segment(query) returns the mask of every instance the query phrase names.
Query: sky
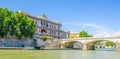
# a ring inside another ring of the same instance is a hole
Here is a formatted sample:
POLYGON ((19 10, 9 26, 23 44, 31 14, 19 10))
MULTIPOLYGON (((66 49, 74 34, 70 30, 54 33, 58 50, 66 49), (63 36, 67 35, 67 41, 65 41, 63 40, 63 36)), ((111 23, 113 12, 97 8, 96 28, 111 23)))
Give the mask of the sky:
POLYGON ((120 0, 0 0, 0 8, 8 8, 10 10, 15 11, 22 10, 31 14, 32 15, 36 16, 40 16, 45 13, 50 20, 54 21, 58 21, 62 23, 62 30, 68 30, 72 33, 76 33, 81 31, 84 30, 88 32, 88 33, 97 36, 101 36, 99 35, 105 36, 116 35, 120 35, 120 0))

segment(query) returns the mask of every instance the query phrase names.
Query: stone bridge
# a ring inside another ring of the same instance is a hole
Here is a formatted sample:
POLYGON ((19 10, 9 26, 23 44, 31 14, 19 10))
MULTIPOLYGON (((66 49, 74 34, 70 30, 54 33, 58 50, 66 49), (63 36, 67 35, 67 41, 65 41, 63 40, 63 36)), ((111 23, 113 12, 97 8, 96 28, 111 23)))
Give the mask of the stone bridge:
POLYGON ((105 41, 111 41, 115 43, 116 45, 116 49, 119 50, 120 50, 120 37, 104 37, 100 38, 75 38, 63 39, 59 40, 59 43, 61 48, 65 48, 66 45, 64 44, 67 42, 72 42, 70 43, 78 42, 81 43, 77 45, 81 45, 81 49, 84 50, 94 50, 95 49, 94 45, 98 42, 105 41))

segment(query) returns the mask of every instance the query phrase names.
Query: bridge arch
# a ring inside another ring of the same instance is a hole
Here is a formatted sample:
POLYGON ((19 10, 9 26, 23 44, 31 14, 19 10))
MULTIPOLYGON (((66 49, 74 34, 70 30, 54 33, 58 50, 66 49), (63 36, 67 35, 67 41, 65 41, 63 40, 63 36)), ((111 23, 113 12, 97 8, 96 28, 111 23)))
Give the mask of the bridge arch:
POLYGON ((102 40, 98 40, 100 39, 96 40, 93 40, 87 43, 86 46, 87 44, 87 49, 90 50, 95 50, 95 44, 99 42, 106 41, 110 41, 116 44, 116 42, 112 40, 106 40, 108 39, 102 40))
POLYGON ((65 48, 73 48, 78 49, 82 49, 83 45, 83 43, 78 41, 65 41, 67 42, 63 42, 65 43, 63 44, 65 48))
POLYGON ((115 43, 115 47, 117 51, 120 51, 120 37, 103 37, 99 38, 74 38, 70 39, 72 38, 66 39, 62 39, 59 41, 59 45, 62 46, 59 48, 66 48, 64 46, 64 42, 73 41, 81 42, 82 44, 82 50, 86 50, 84 51, 89 50, 93 50, 94 46, 97 42, 106 41, 111 41, 115 43))

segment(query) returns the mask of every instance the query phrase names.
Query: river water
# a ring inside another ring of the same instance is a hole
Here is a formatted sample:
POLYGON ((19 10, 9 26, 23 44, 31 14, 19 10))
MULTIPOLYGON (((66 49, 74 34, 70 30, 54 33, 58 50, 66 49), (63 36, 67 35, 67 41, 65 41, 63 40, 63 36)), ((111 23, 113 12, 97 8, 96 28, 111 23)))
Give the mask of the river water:
POLYGON ((112 51, 88 51, 74 50, 59 50, 55 51, 44 51, 46 52, 42 54, 45 54, 40 57, 47 55, 48 58, 46 59, 120 59, 120 52, 112 51))
POLYGON ((120 59, 120 52, 112 51, 97 50, 93 51, 89 51, 75 50, 0 50, 0 59, 120 59))

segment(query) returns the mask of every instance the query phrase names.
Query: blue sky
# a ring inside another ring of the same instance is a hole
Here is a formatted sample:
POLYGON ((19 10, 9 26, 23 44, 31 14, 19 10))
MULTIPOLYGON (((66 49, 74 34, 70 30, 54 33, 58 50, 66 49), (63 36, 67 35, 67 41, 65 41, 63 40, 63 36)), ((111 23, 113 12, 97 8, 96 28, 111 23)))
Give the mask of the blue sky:
POLYGON ((98 33, 104 32, 109 33, 111 34, 120 30, 120 0, 1 0, 0 3, 0 7, 3 8, 7 8, 13 11, 23 10, 24 11, 28 12, 33 15, 38 16, 42 15, 44 13, 46 14, 48 18, 54 21, 58 21, 62 23, 63 24, 62 29, 65 30, 70 30, 72 32, 78 32, 84 29, 85 30, 89 32, 89 33, 94 35, 98 33))

